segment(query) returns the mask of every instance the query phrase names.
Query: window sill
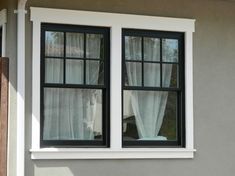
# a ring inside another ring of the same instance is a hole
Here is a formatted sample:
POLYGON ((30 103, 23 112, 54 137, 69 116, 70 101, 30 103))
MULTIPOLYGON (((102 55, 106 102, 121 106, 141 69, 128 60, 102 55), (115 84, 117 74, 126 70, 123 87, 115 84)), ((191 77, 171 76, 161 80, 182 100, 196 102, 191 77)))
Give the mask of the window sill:
POLYGON ((43 149, 36 149, 38 150, 32 149, 30 150, 31 154, 31 159, 147 159, 168 158, 193 158, 194 156, 195 149, 177 148, 168 148, 152 149, 148 148, 136 149, 122 149, 118 150, 110 149, 81 149, 51 148, 47 148, 43 149))

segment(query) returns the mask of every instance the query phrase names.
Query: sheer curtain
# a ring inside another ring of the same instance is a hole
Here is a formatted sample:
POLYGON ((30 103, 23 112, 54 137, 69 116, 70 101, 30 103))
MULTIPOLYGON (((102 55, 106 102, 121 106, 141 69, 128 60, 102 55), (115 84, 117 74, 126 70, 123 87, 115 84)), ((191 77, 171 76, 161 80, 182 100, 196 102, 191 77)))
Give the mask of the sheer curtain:
MULTIPOLYGON (((102 91, 100 90, 66 88, 44 88, 44 131, 43 136, 44 140, 94 140, 95 123, 101 123, 101 114, 102 112, 100 103, 98 106, 98 100, 102 100, 102 91)), ((83 61, 79 60, 66 59, 66 63, 64 63, 66 67, 66 83, 73 84, 83 84, 83 61)), ((71 57, 83 57, 83 49, 84 35, 70 34, 67 37, 66 56, 71 57)), ((59 64, 55 64, 51 58, 52 62, 46 71, 45 78, 48 83, 59 83, 63 82, 63 62, 59 64)), ((63 47, 63 42, 59 42, 63 39, 57 39, 57 42, 49 40, 56 40, 51 35, 46 39, 47 45, 45 50, 58 56, 60 51, 58 49, 62 45, 63 47), (53 47, 49 44, 53 44, 53 47)), ((93 46, 93 55, 100 55, 100 48, 93 46)), ((92 71, 93 67, 86 66, 86 70, 91 74, 95 74, 99 71, 92 71)), ((98 75, 92 77, 92 81, 94 84, 98 84, 98 75)), ((98 128, 98 132, 101 132, 101 128, 98 128)))
MULTIPOLYGON (((168 93, 159 91, 131 91, 131 101, 132 109, 134 113, 138 132, 140 140, 166 140, 166 137, 158 136, 163 120, 167 101, 168 93)), ((144 41, 144 60, 153 61, 160 61, 160 40, 152 38, 145 38, 144 41)), ((144 64, 144 75, 148 75, 144 77, 144 85, 156 87, 160 86, 160 64, 144 64)), ((128 85, 133 86, 139 85, 141 81, 141 67, 136 64, 130 64, 126 64, 128 81, 128 85)), ((125 42, 126 46, 126 54, 128 54, 127 58, 132 58, 132 60, 136 60, 136 50, 139 50, 139 41, 134 38, 126 38, 125 42)), ((163 72, 163 83, 165 87, 169 87, 170 83, 171 75, 171 66, 169 65, 163 72)))

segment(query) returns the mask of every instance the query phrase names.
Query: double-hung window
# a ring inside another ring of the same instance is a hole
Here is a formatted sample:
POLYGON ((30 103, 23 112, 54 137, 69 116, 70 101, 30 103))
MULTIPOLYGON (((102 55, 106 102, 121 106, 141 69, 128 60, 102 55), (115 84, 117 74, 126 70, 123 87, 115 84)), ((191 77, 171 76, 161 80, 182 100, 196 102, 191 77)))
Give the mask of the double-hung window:
POLYGON ((109 28, 104 28, 66 25, 42 24, 41 27, 42 32, 41 51, 41 126, 41 147, 52 146, 108 146, 108 138, 109 98, 109 28))
POLYGON ((120 14, 52 9, 36 8, 31 8, 31 19, 33 23, 33 73, 32 90, 33 94, 32 117, 32 159, 110 159, 141 158, 192 158, 194 150, 193 145, 193 96, 192 35, 194 31, 194 20, 120 14))
POLYGON ((123 63, 122 71, 123 103, 123 146, 136 146, 134 147, 149 146, 161 147, 164 146, 184 146, 184 61, 184 56, 183 52, 184 44, 184 34, 171 32, 153 31, 127 29, 123 29, 122 34, 123 47, 122 51, 123 63))

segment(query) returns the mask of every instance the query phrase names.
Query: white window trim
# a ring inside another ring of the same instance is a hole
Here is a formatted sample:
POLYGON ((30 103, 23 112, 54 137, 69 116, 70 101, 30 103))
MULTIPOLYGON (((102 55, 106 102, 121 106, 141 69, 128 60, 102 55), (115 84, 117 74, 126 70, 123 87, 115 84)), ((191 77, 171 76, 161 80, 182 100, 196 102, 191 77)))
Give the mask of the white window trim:
POLYGON ((195 149, 193 143, 194 139, 193 130, 193 67, 192 40, 195 20, 191 19, 157 17, 149 16, 123 14, 105 13, 85 11, 80 11, 56 9, 40 8, 31 7, 31 20, 33 24, 33 76, 32 87, 33 91, 32 102, 32 139, 31 158, 34 159, 122 159, 153 158, 193 158, 195 149), (40 80, 40 66, 41 32, 41 22, 49 23, 69 24, 78 25, 99 26, 110 27, 111 35, 111 66, 111 80, 110 85, 111 96, 110 118, 111 124, 110 139, 110 148, 99 148, 95 149, 83 148, 40 148, 40 80), (186 148, 142 148, 140 149, 122 148, 121 140, 122 136, 121 129, 121 110, 122 106, 121 97, 121 39, 122 37, 121 30, 123 28, 142 29, 181 32, 185 32, 185 83, 186 87, 185 92, 185 100, 186 118, 185 122, 186 126, 186 148))
POLYGON ((0 11, 0 28, 2 28, 2 56, 5 57, 6 57, 6 32, 7 16, 7 11, 8 10, 4 9, 0 11))

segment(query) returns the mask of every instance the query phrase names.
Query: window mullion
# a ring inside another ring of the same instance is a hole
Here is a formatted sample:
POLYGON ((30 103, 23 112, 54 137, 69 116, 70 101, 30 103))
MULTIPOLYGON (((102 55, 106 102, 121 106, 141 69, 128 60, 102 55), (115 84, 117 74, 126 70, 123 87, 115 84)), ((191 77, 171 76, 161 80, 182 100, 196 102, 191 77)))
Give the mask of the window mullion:
POLYGON ((144 87, 144 37, 141 37, 141 58, 142 64, 141 62, 142 68, 141 67, 142 70, 141 76, 142 78, 142 87, 144 87))
POLYGON ((86 33, 84 33, 84 58, 83 63, 84 61, 83 66, 84 64, 84 70, 83 68, 84 72, 83 74, 84 78, 83 77, 84 80, 83 81, 86 86, 86 41, 87 43, 86 38, 86 33))
POLYGON ((64 32, 64 54, 63 63, 64 61, 63 66, 63 72, 64 70, 63 75, 63 83, 66 84, 66 32, 64 32))
POLYGON ((111 134, 110 135, 110 148, 113 150, 118 150, 122 148, 122 114, 121 116, 122 108, 122 91, 121 66, 122 62, 121 47, 122 41, 121 43, 122 33, 121 28, 118 26, 113 26, 111 29, 111 60, 111 80, 110 84, 111 92, 110 90, 111 98, 111 102, 110 100, 111 106, 110 116, 111 118, 111 126, 110 130, 111 134))
POLYGON ((163 50, 162 43, 162 38, 160 38, 160 86, 162 89, 162 60, 163 62, 162 55, 162 48, 163 50))

